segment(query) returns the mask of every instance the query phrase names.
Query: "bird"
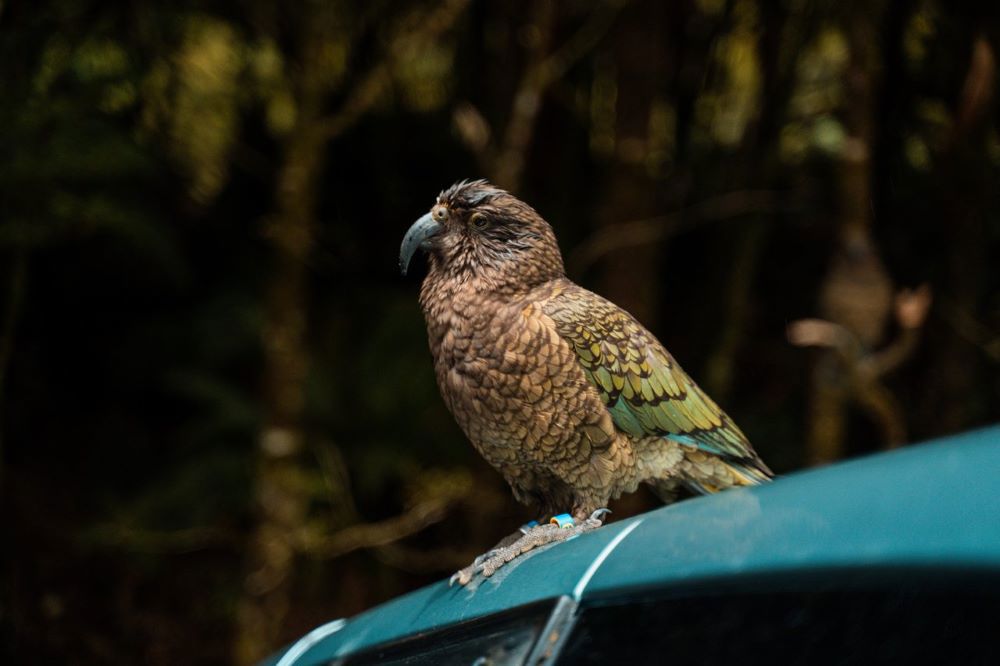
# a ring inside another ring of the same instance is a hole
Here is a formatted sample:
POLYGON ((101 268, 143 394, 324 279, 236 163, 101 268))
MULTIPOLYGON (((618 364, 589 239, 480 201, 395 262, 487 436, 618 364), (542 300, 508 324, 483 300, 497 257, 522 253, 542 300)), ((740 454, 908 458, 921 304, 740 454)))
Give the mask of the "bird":
POLYGON ((774 477, 738 426, 687 374, 654 335, 622 308, 568 279, 553 228, 528 204, 485 180, 465 180, 441 191, 431 209, 407 229, 400 250, 400 269, 404 276, 418 249, 428 254, 428 268, 419 293, 437 382, 443 400, 472 446, 505 478, 517 500, 532 507, 539 519, 525 525, 451 577, 451 584, 467 585, 476 575, 488 577, 510 561, 534 549, 602 526, 609 501, 646 483, 667 504, 685 495, 714 493, 727 488, 763 484, 774 477))

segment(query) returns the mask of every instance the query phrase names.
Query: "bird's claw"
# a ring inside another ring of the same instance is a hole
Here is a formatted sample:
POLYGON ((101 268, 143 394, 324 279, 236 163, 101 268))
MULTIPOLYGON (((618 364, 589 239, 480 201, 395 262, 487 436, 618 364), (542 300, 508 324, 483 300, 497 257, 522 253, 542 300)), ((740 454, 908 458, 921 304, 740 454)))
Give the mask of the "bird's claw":
POLYGON ((603 523, 604 516, 612 513, 610 509, 606 508, 599 508, 590 515, 589 520, 594 520, 603 523))
POLYGON ((502 550, 495 548, 476 557, 472 564, 454 573, 449 580, 449 587, 451 587, 457 582, 462 586, 467 585, 476 574, 483 573, 487 578, 491 575, 499 565, 488 566, 491 561, 498 558, 502 555, 502 550))
POLYGON ((470 566, 456 572, 449 578, 449 587, 452 587, 457 581, 461 587, 465 585, 472 579, 474 572, 469 570, 474 567, 470 566))
POLYGON ((465 587, 478 573, 487 579, 503 566, 523 554, 540 546, 574 537, 579 534, 601 526, 605 516, 611 512, 606 507, 595 510, 585 521, 575 524, 570 520, 569 525, 551 523, 542 525, 526 526, 520 530, 523 536, 511 543, 501 542, 500 547, 495 548, 477 557, 471 564, 452 575, 449 580, 449 587, 457 583, 465 587))
POLYGON ((499 549, 495 548, 485 553, 481 554, 475 558, 471 566, 473 567, 477 567, 482 564, 485 560, 489 559, 499 553, 499 549))

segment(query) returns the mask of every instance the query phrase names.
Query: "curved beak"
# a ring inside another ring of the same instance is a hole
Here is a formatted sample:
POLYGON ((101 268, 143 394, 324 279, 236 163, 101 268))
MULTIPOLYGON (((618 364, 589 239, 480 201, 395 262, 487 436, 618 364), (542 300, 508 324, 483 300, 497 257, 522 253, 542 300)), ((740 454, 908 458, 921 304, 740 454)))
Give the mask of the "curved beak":
POLYGON ((409 229, 403 239, 400 252, 400 268, 402 275, 406 275, 409 264, 418 247, 427 250, 430 246, 430 240, 441 231, 442 226, 432 218, 431 214, 427 213, 418 219, 409 229))

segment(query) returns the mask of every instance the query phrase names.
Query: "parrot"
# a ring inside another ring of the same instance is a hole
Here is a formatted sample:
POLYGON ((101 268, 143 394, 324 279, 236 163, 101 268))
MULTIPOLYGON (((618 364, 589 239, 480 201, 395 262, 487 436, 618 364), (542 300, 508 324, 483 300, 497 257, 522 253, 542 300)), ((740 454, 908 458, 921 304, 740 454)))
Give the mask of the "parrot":
POLYGON ((400 268, 404 276, 416 251, 426 251, 429 266, 419 295, 438 387, 445 404, 472 445, 507 481, 516 499, 532 508, 539 519, 513 533, 452 577, 451 584, 467 585, 477 574, 487 577, 526 552, 602 526, 609 501, 646 484, 667 504, 689 494, 711 494, 731 487, 752 486, 770 481, 774 475, 733 420, 696 384, 652 333, 622 308, 569 280, 553 229, 530 205, 484 180, 462 181, 442 191, 429 211, 406 231, 400 250, 400 268))

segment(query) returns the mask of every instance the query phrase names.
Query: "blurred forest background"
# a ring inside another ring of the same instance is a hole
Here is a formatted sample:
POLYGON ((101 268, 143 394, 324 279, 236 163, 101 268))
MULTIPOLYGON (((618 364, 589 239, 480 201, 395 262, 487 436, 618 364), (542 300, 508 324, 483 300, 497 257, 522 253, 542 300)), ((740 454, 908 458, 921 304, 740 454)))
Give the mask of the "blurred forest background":
MULTIPOLYGON (((1000 125, 997 4, 934 0, 424 1, 6 1, 0 2, 0 493, 5 534, 0 585, 0 658, 4 663, 247 664, 323 621, 350 614, 450 574, 529 516, 456 428, 436 390, 417 295, 422 265, 401 279, 397 266, 400 238, 441 189, 462 178, 487 177, 532 203, 556 228, 572 278, 633 311, 734 418, 779 473, 1000 420, 1000 125)), ((616 519, 655 505, 641 492, 614 505, 616 519)))

